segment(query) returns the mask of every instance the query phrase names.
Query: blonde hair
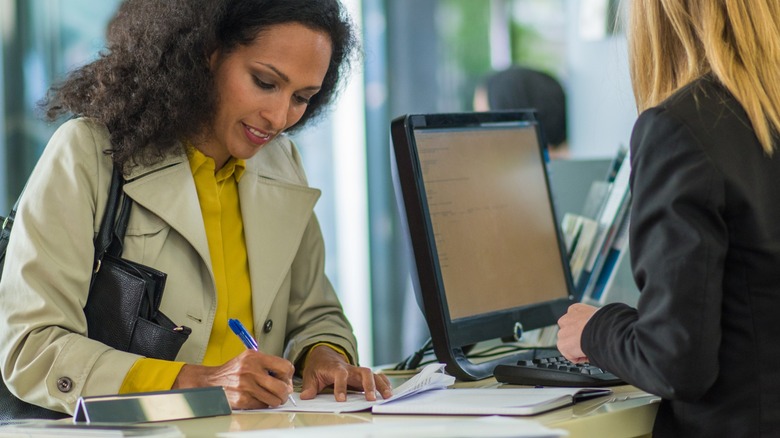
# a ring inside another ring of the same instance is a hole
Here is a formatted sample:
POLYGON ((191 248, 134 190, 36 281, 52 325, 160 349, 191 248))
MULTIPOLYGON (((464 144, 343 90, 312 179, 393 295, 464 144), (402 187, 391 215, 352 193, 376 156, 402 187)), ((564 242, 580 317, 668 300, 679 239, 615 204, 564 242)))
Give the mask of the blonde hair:
POLYGON ((630 65, 634 93, 639 111, 657 105, 681 87, 710 72, 733 94, 743 107, 764 150, 771 156, 774 149, 772 138, 780 132, 780 0, 633 0, 629 31, 630 65))

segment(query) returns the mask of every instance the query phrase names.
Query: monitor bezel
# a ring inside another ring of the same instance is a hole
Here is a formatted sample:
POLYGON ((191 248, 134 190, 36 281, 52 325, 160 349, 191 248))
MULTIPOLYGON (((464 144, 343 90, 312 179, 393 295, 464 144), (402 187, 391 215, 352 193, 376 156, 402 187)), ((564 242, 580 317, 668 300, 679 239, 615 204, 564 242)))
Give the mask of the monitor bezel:
POLYGON ((432 339, 437 359, 447 364, 448 371, 457 377, 468 380, 479 379, 491 376, 494 365, 514 360, 510 357, 475 364, 470 361, 464 351, 465 347, 479 342, 497 339, 516 339, 522 332, 553 325, 574 301, 574 288, 565 249, 565 245, 559 219, 554 208, 549 176, 546 143, 534 110, 464 113, 412 114, 395 118, 391 124, 391 132, 397 176, 403 202, 398 202, 406 223, 415 263, 412 278, 432 339), (437 252, 417 148, 415 131, 433 129, 467 129, 502 124, 534 125, 538 137, 540 160, 543 165, 545 188, 555 226, 562 266, 566 279, 566 294, 557 299, 454 320, 450 316, 445 289, 438 261, 437 252))

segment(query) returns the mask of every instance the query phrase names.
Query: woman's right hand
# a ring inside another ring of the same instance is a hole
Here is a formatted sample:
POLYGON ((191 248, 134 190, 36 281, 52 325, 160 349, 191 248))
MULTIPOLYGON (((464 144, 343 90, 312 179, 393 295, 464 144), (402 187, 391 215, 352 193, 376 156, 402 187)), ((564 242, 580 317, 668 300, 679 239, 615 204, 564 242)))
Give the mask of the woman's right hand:
POLYGON ((180 371, 173 385, 173 389, 218 386, 224 387, 231 409, 255 409, 280 406, 288 400, 288 395, 293 392, 292 377, 294 373, 294 365, 287 360, 279 357, 252 350, 247 350, 235 358, 220 366, 209 366, 185 364, 180 371))
POLYGON ((574 363, 581 363, 588 362, 589 359, 582 349, 581 340, 584 329, 589 320, 598 309, 596 307, 580 303, 576 303, 569 306, 566 314, 561 317, 558 321, 559 330, 557 336, 557 348, 565 358, 574 363))

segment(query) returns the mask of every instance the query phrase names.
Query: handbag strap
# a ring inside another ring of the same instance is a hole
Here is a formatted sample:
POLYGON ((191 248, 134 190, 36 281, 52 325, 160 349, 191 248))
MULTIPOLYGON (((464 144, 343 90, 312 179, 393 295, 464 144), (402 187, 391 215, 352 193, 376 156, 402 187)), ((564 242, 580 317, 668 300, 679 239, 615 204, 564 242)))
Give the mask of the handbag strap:
POLYGON ((11 229, 13 224, 14 220, 21 196, 16 200, 13 206, 7 217, 0 216, 0 224, 3 224, 0 228, 2 230, 11 229))
POLYGON ((98 233, 94 240, 95 252, 95 273, 99 270, 102 259, 107 254, 117 257, 121 256, 123 241, 129 219, 132 201, 128 196, 123 196, 123 189, 124 179, 118 167, 114 166, 112 174, 112 178, 109 189, 109 194, 104 213, 98 233))
MULTIPOLYGON (((94 267, 97 271, 104 255, 108 253, 117 257, 121 256, 123 241, 129 219, 132 201, 129 197, 121 195, 124 179, 117 166, 114 165, 107 203, 98 233, 94 240, 95 252, 94 267)), ((6 249, 21 197, 20 195, 6 218, 0 217, 0 269, 2 269, 6 253, 6 249)))

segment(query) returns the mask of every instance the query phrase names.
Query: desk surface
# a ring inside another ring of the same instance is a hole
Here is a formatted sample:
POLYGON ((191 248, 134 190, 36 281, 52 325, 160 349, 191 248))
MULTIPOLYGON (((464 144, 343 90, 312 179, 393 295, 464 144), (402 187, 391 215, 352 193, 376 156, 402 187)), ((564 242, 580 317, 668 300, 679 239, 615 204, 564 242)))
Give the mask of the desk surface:
MULTIPOLYGON (((539 415, 521 418, 536 420, 548 426, 568 430, 570 438, 591 437, 641 437, 650 435, 658 404, 657 397, 651 396, 630 386, 613 387, 614 392, 613 396, 581 402, 575 405, 558 409, 539 415)), ((434 417, 426 416, 384 415, 373 415, 367 412, 343 414, 271 412, 254 412, 250 413, 238 413, 228 416, 177 421, 168 423, 178 426, 187 437, 215 437, 217 433, 280 428, 293 428, 369 422, 382 423, 405 421, 427 421, 434 417)), ((492 378, 477 382, 458 382, 456 387, 495 387, 499 385, 492 378)))

